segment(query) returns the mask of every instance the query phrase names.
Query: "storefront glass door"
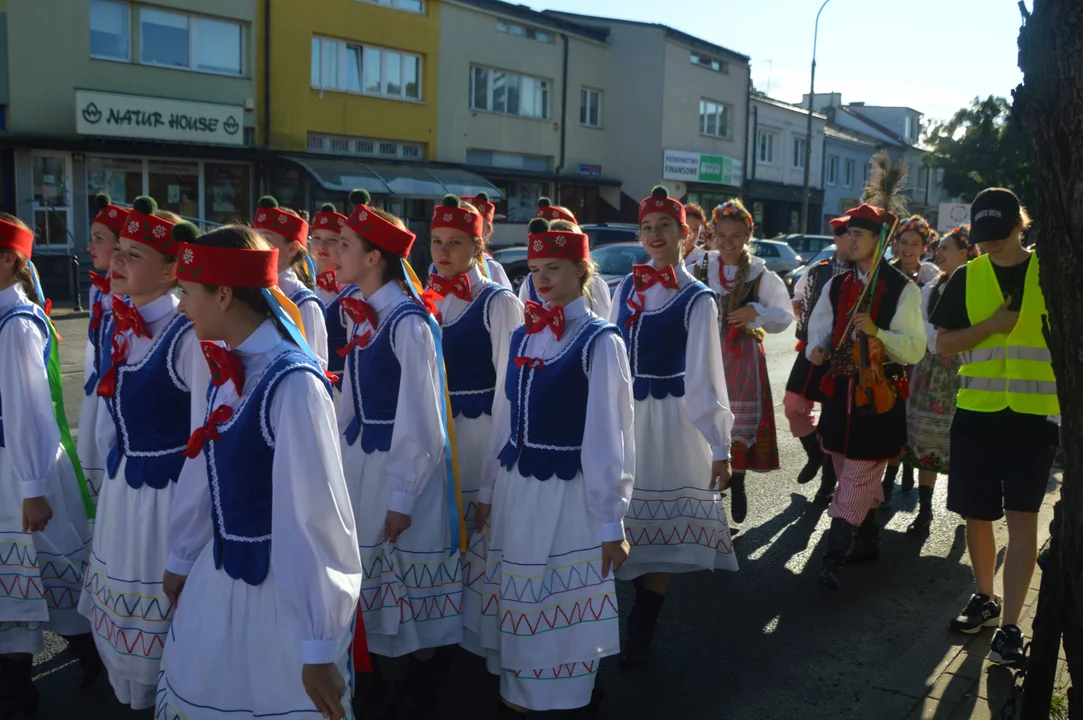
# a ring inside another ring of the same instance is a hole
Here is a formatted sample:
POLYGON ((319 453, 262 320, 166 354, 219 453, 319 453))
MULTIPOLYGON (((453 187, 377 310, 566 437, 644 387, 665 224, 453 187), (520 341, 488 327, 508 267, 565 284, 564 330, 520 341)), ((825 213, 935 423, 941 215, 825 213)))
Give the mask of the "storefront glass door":
POLYGON ((159 208, 171 211, 189 220, 196 220, 200 218, 200 184, 199 163, 151 160, 149 164, 148 183, 148 194, 158 202, 159 208))

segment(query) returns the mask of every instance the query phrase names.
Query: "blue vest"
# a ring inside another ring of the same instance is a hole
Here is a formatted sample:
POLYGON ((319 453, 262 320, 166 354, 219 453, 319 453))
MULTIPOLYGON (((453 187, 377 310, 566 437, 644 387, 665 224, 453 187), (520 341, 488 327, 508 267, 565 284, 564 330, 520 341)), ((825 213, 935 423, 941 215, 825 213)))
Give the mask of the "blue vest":
MULTIPOLYGON (((272 475, 275 447, 270 412, 274 391, 287 375, 294 372, 311 372, 331 391, 322 370, 317 364, 291 345, 275 358, 261 376, 255 387, 244 396, 240 406, 229 421, 218 426, 220 440, 207 440, 203 448, 207 463, 214 523, 213 556, 216 568, 225 570, 229 577, 257 587, 263 582, 269 572, 272 536, 272 475)), ((217 407, 218 388, 210 385, 208 415, 217 407)))
POLYGON ((111 306, 101 301, 105 295, 92 285, 90 289, 89 301, 91 310, 96 302, 102 302, 102 312, 98 328, 92 328, 88 323, 88 339, 92 347, 94 355, 92 365, 92 370, 84 386, 84 396, 89 396, 96 390, 99 381, 102 359, 111 349, 108 345, 109 337, 105 332, 105 328, 111 315, 111 306))
POLYGON ((468 418, 477 418, 484 414, 491 415, 497 374, 492 361, 493 348, 490 325, 490 309, 492 301, 499 293, 512 293, 501 285, 491 284, 485 286, 457 319, 443 326, 443 347, 449 394, 453 418, 461 414, 468 418))
POLYGON ((360 434, 363 450, 367 455, 377 451, 385 452, 390 449, 396 414, 401 376, 401 366, 393 348, 393 335, 398 323, 410 315, 426 319, 426 312, 413 301, 400 303, 381 320, 378 329, 365 348, 355 348, 348 357, 355 410, 355 415, 345 431, 345 440, 352 446, 360 434))
POLYGON ((617 324, 628 350, 633 381, 633 394, 636 401, 643 400, 650 396, 660 400, 670 396, 683 397, 685 393, 684 381, 689 317, 694 301, 701 296, 714 297, 714 293, 705 285, 697 281, 690 283, 680 290, 662 307, 651 311, 642 311, 630 328, 626 325, 633 312, 627 303, 635 294, 633 278, 629 275, 619 288, 620 308, 617 324))
MULTIPOLYGON (((344 372, 346 359, 338 355, 338 351, 348 343, 348 323, 341 306, 341 300, 357 290, 356 285, 348 285, 342 289, 328 305, 325 311, 325 316, 328 344, 328 370, 341 376, 344 372)), ((341 381, 335 386, 340 389, 341 381)))
MULTIPOLYGON (((23 317, 33 320, 38 326, 45 340, 44 364, 47 368, 51 347, 51 339, 47 317, 41 308, 35 304, 19 302, 9 309, 0 317, 0 333, 2 333, 4 326, 11 320, 17 317, 23 317)), ((5 447, 3 419, 3 409, 2 397, 0 397, 0 447, 5 447)))
POLYGON ((582 458, 588 391, 589 352, 595 339, 607 333, 618 333, 617 328, 598 317, 590 317, 578 330, 565 349, 553 359, 545 360, 544 368, 517 367, 514 357, 523 355, 527 340, 525 325, 512 332, 511 349, 504 388, 511 405, 511 436, 499 456, 500 464, 510 471, 517 463, 520 475, 544 481, 555 475, 563 480, 572 480, 582 469, 582 458))
MULTIPOLYGON (((145 484, 154 489, 161 489, 178 480, 185 458, 184 454, 191 429, 190 404, 190 390, 178 374, 174 362, 176 347, 183 334, 191 329, 191 323, 183 314, 177 313, 154 341, 147 355, 136 365, 125 363, 118 367, 115 396, 106 402, 116 428, 117 444, 112 447, 107 458, 107 468, 110 478, 115 478, 122 457, 127 457, 126 482, 134 489, 145 484)), ((111 356, 105 355, 101 371, 106 371, 112 364, 111 356)), ((105 334, 111 339, 114 323, 111 317, 105 334)))

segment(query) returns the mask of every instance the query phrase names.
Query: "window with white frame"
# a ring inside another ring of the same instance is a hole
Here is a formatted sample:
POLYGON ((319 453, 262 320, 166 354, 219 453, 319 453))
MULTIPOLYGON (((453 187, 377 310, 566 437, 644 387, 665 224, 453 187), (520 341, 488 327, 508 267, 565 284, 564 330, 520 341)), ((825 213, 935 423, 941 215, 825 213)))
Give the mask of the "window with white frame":
POLYGON ((855 161, 852 159, 846 159, 844 163, 844 185, 848 188, 853 186, 855 173, 855 161))
POLYGON ((424 14, 424 4, 423 0, 358 0, 364 2, 388 8, 420 14, 424 14))
POLYGON ((757 146, 757 157, 759 162, 770 165, 775 163, 775 149, 777 133, 772 131, 762 129, 758 131, 757 146))
POLYGON ((96 58, 124 61, 130 61, 130 15, 128 3, 109 0, 91 0, 89 7, 90 13, 90 56, 96 58))
POLYGON ((826 183, 832 185, 836 185, 838 180, 838 172, 839 160, 838 156, 833 155, 829 155, 827 160, 826 183))
POLYGON ((806 162, 807 142, 805 138, 800 136, 793 137, 793 159, 792 166, 796 169, 804 169, 806 162))
POLYGON ((692 64, 726 74, 730 73, 728 63, 696 53, 691 53, 690 60, 692 64))
POLYGON ((871 164, 867 162, 864 166, 863 175, 863 183, 868 183, 871 173, 871 164))
POLYGON ((140 62, 144 64, 191 70, 208 73, 239 76, 244 74, 244 26, 237 22, 144 7, 139 9, 140 33, 140 62))
POLYGON ((363 46, 329 38, 313 37, 311 53, 311 84, 314 89, 354 93, 407 101, 421 101, 421 84, 422 62, 420 56, 395 50, 371 46, 363 46))
POLYGON ((601 99, 602 95, 601 91, 585 87, 581 89, 581 98, 580 121, 582 126, 597 128, 601 127, 601 99))
POLYGON ((504 21, 498 21, 497 26, 498 32, 510 35, 516 37, 521 37, 543 43, 549 43, 553 42, 553 35, 551 32, 537 28, 504 21))
POLYGON ((550 81, 487 67, 472 65, 470 79, 470 100, 472 109, 531 118, 549 119, 550 81))
POLYGON ((700 134, 720 138, 728 138, 730 134, 730 109, 727 105, 702 98, 699 105, 700 134))
POLYGON ((62 249, 68 247, 70 239, 68 233, 71 226, 71 205, 72 193, 71 156, 67 153, 40 151, 33 151, 31 156, 32 174, 32 229, 35 234, 35 243, 39 246, 47 246, 62 249))

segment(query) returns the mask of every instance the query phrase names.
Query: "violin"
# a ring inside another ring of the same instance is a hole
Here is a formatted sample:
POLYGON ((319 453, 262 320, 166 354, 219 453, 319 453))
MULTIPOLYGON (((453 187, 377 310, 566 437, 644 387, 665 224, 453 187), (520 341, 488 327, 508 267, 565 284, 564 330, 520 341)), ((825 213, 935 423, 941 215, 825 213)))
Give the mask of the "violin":
POLYGON ((869 337, 863 332, 858 332, 858 341, 853 345, 854 364, 858 371, 858 376, 855 382, 856 397, 855 402, 857 416, 868 417, 886 413, 894 408, 896 401, 896 392, 893 382, 884 374, 884 364, 886 360, 886 348, 881 340, 869 337))

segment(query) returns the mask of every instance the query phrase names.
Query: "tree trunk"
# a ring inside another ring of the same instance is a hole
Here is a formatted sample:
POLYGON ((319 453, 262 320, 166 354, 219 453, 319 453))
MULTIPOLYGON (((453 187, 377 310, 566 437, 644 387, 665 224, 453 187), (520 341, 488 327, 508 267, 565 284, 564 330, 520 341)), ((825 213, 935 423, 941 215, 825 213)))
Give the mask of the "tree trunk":
POLYGON ((1043 686, 1053 684, 1048 657, 1056 657, 1061 629, 1073 687, 1070 697, 1070 718, 1083 718, 1083 465, 1083 339, 1083 143, 1083 3, 1078 0, 1033 0, 1034 12, 1028 13, 1023 2, 1018 3, 1025 19, 1019 38, 1019 63, 1025 82, 1014 91, 1014 119, 1034 143, 1037 202, 1032 209, 1040 235, 1039 254, 1042 259, 1041 285, 1048 305, 1048 336, 1062 412, 1062 436, 1065 442, 1064 478, 1054 531, 1049 583, 1043 581, 1042 595, 1048 597, 1032 648, 1035 659, 1027 678, 1024 706, 1026 719, 1048 717, 1050 696, 1043 686))

